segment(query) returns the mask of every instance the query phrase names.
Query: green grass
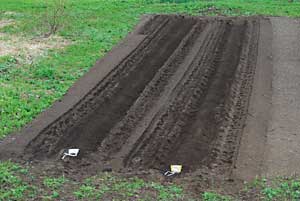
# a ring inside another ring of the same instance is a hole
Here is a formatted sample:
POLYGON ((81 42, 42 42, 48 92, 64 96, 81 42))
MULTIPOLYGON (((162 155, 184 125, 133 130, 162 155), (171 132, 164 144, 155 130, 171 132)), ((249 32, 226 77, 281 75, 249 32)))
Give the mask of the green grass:
POLYGON ((134 197, 140 200, 176 200, 184 198, 184 192, 182 188, 173 184, 163 185, 159 183, 153 182, 147 182, 141 179, 135 177, 131 178, 122 178, 114 176, 110 174, 103 174, 87 179, 74 194, 77 199, 100 199, 107 200, 112 197, 116 198, 120 200, 126 200, 134 197))
POLYGON ((293 176, 289 177, 278 177, 271 180, 263 179, 257 179, 250 183, 246 186, 246 191, 250 192, 254 189, 260 193, 260 196, 261 200, 266 201, 296 201, 300 200, 300 181, 299 177, 293 176))
POLYGON ((50 189, 55 190, 59 189, 66 181, 67 180, 63 177, 56 178, 46 177, 43 181, 43 185, 50 189))
POLYGON ((251 182, 244 185, 244 190, 235 195, 220 194, 213 190, 197 195, 192 194, 188 189, 184 190, 182 186, 168 182, 163 184, 158 182, 147 181, 137 177, 126 177, 110 173, 99 173, 98 175, 84 179, 82 182, 77 181, 73 181, 62 176, 56 177, 49 175, 46 172, 34 173, 30 170, 14 163, 8 161, 6 162, 0 162, 0 201, 15 200, 124 200, 155 200, 168 201, 185 200, 190 201, 194 200, 213 201, 224 201, 245 200, 243 199, 252 200, 254 195, 256 200, 269 201, 296 201, 300 200, 300 181, 296 176, 286 177, 280 177, 268 180, 266 179, 256 179, 251 182))
POLYGON ((214 192, 204 192, 202 196, 202 199, 205 201, 232 201, 233 199, 231 197, 218 194, 214 192))
POLYGON ((29 170, 10 162, 2 162, 0 165, 0 201, 15 200, 132 200, 132 198, 139 200, 160 200, 164 201, 181 200, 191 200, 189 194, 182 189, 182 187, 170 183, 164 184, 148 181, 135 177, 127 178, 109 173, 103 173, 96 176, 85 179, 83 182, 76 182, 64 177, 52 177, 48 175, 38 174, 33 175, 29 170))
POLYGON ((19 166, 10 162, 2 162, 4 163, 0 163, 0 199, 1 201, 12 200, 21 200, 25 197, 29 198, 33 198, 35 195, 35 187, 30 185, 22 180, 22 178, 18 175, 22 174, 26 174, 28 170, 24 169, 23 169, 19 166))
MULTIPOLYGON (((66 8, 68 14, 66 18, 65 26, 58 34, 71 41, 73 44, 62 50, 50 50, 46 56, 37 60, 31 64, 21 64, 17 63, 15 58, 11 57, 0 58, 0 119, 0 139, 12 132, 16 131, 29 122, 41 112, 50 106, 55 100, 60 99, 70 86, 81 76, 101 57, 123 38, 132 28, 137 22, 139 18, 142 14, 153 13, 184 13, 196 15, 202 14, 209 15, 214 15, 218 14, 227 15, 264 15, 287 16, 300 16, 300 2, 289 3, 285 0, 226 0, 205 1, 177 0, 178 3, 171 3, 175 1, 157 0, 89 0, 81 1, 69 0, 66 8)), ((40 18, 47 9, 46 1, 36 0, 0 0, 0 19, 13 19, 17 22, 10 26, 3 28, 0 31, 10 34, 20 35, 30 38, 37 36, 45 31, 40 18), (6 11, 15 12, 7 15, 6 11)))

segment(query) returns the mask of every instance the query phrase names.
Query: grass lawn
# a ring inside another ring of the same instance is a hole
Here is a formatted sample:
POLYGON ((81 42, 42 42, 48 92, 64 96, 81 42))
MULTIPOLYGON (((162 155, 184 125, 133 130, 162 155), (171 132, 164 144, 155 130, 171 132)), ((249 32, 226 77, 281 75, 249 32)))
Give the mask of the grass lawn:
MULTIPOLYGON (((28 62, 24 62, 26 56, 21 52, 17 54, 9 54, 0 56, 0 140, 9 134, 18 130, 41 112, 46 109, 56 100, 61 98, 72 84, 81 76, 92 67, 96 60, 105 54, 129 32, 138 21, 141 15, 152 13, 182 13, 196 15, 226 15, 230 16, 245 15, 259 15, 300 17, 300 1, 295 1, 291 3, 286 0, 212 0, 208 1, 196 0, 86 0, 82 1, 76 0, 67 0, 64 27, 55 35, 69 42, 64 48, 49 48, 41 55, 28 62)), ((43 195, 43 199, 59 199, 61 192, 61 186, 55 187, 57 183, 68 183, 70 191, 74 189, 73 198, 92 200, 98 198, 92 196, 109 193, 116 188, 114 181, 108 179, 112 183, 107 183, 105 187, 101 188, 94 183, 100 178, 92 178, 92 184, 76 184, 60 178, 44 178, 37 186, 31 185, 34 179, 24 178, 23 172, 26 176, 27 170, 9 162, 5 162, 0 164, 0 200, 20 200, 43 195)), ((34 38, 39 38, 47 29, 42 18, 49 5, 49 1, 35 0, 0 0, 0 40, 9 40, 8 36, 18 37, 30 41, 34 38), (10 20, 14 22, 6 26, 1 26, 1 21, 10 20)), ((141 180, 132 181, 122 180, 119 185, 125 185, 125 189, 132 189, 117 197, 125 200, 137 192, 141 193, 143 189, 152 189, 157 199, 166 194, 176 195, 172 199, 168 197, 164 200, 176 199, 183 194, 182 189, 176 186, 168 187, 153 183, 146 183, 141 180)), ((207 192, 200 196, 205 200, 226 200, 229 199, 212 193, 207 192)), ((275 188, 266 189, 263 187, 261 193, 266 198, 277 196, 275 188)), ((297 193, 299 188, 298 183, 294 184, 294 180, 288 186, 293 185, 292 191, 297 193)))

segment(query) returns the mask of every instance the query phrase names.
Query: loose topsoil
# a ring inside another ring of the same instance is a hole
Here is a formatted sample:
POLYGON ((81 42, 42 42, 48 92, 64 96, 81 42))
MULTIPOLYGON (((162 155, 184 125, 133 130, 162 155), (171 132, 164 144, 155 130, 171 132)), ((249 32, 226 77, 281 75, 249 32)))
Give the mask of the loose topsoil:
POLYGON ((159 171, 167 170, 170 164, 183 164, 182 176, 187 178, 192 175, 215 175, 228 179, 249 179, 264 173, 265 146, 267 137, 267 129, 270 116, 272 93, 272 49, 273 35, 271 19, 258 17, 216 18, 193 17, 172 15, 156 15, 145 17, 132 33, 102 59, 98 61, 94 67, 70 89, 63 99, 57 102, 48 110, 43 113, 17 135, 11 135, 0 144, 0 159, 12 158, 21 161, 56 164, 72 173, 92 174, 98 171, 110 169, 114 171, 135 173, 152 170, 159 171), (79 157, 61 160, 62 151, 69 148, 80 148, 79 157))

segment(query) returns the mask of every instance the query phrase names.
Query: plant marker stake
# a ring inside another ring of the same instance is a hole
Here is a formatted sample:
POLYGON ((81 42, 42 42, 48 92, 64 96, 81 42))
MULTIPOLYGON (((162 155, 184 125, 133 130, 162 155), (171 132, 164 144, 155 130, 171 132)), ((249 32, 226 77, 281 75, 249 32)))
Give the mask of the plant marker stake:
POLYGON ((171 165, 170 167, 170 171, 166 171, 164 174, 164 175, 170 177, 168 176, 173 176, 173 175, 181 173, 182 169, 182 165, 171 165))
POLYGON ((66 156, 76 157, 78 154, 80 150, 78 149, 68 149, 66 153, 65 151, 62 158, 63 161, 66 156))

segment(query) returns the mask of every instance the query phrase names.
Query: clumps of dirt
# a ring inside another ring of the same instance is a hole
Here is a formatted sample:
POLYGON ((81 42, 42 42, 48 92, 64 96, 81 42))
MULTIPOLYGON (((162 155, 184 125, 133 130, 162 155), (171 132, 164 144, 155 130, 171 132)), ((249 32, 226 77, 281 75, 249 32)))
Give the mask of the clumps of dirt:
MULTIPOLYGON (((59 36, 53 36, 46 38, 31 38, 10 34, 4 33, 0 31, 0 57, 7 56, 9 55, 15 57, 20 63, 25 64, 32 63, 38 58, 47 55, 48 49, 58 49, 63 48, 70 44, 71 42, 59 36)), ((13 20, 0 20, 0 29, 12 25, 16 22, 13 20)))

